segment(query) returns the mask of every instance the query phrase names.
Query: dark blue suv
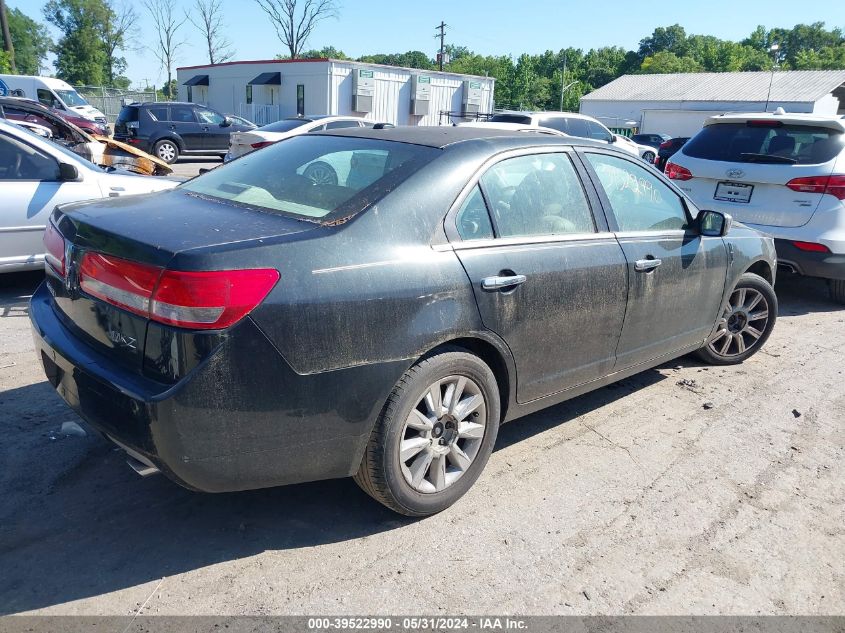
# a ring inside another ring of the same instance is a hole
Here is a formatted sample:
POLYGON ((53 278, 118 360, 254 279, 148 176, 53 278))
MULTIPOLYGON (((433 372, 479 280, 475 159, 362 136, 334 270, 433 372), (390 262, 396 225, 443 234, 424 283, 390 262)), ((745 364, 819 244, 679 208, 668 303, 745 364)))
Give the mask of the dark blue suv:
POLYGON ((123 106, 115 124, 114 139, 128 143, 154 155, 168 163, 174 163, 180 155, 223 155, 227 152, 230 132, 251 130, 255 127, 241 124, 210 108, 199 104, 175 102, 146 102, 123 106))

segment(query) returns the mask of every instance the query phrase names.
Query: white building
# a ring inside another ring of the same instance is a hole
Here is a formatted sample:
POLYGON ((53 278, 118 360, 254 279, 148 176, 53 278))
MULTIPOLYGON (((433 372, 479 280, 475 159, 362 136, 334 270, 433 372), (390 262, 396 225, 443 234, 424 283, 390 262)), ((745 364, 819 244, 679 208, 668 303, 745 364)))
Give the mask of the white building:
POLYGON ((778 106, 789 112, 814 113, 832 115, 845 113, 845 70, 831 71, 794 71, 624 75, 581 98, 580 111, 601 121, 609 127, 635 127, 643 133, 663 133, 675 136, 691 136, 701 129, 703 122, 707 117, 728 112, 753 112, 774 111, 778 106))
POLYGON ((495 79, 443 72, 429 71, 329 59, 299 59, 231 62, 177 68, 178 100, 205 104, 223 113, 240 115, 261 125, 289 116, 326 114, 360 116, 369 120, 397 125, 427 125, 450 124, 450 117, 440 113, 451 112, 456 122, 462 114, 472 117, 477 113, 490 113, 493 108, 495 79))

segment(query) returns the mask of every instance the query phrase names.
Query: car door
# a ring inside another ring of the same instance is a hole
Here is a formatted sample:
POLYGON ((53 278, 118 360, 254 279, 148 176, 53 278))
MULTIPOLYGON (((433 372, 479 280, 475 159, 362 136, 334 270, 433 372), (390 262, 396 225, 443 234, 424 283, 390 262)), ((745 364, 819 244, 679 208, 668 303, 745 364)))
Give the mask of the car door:
POLYGON ((727 248, 721 237, 702 237, 695 228, 684 198, 652 171, 631 159, 597 150, 584 153, 585 163, 591 171, 608 214, 608 219, 626 256, 629 282, 627 310, 617 353, 617 370, 633 366, 703 342, 712 330, 719 313, 726 279, 728 261, 727 248))
POLYGON ((517 367, 517 401, 528 402, 598 378, 611 371, 623 321, 627 291, 626 264, 622 250, 603 219, 594 217, 593 209, 599 209, 595 192, 583 186, 581 166, 576 166, 569 153, 556 148, 554 152, 519 152, 506 155, 487 167, 459 199, 446 225, 454 248, 469 277, 484 326, 499 335, 509 346, 517 367))
POLYGON ((2 192, 0 208, 0 271, 4 264, 21 263, 28 258, 35 262, 43 252, 42 235, 50 214, 57 204, 102 196, 97 185, 85 181, 75 182, 62 182, 59 175, 59 162, 53 157, 18 137, 0 132, 0 188, 2 192))
POLYGON ((206 108, 197 107, 195 110, 195 115, 200 124, 200 128, 202 132, 201 140, 203 148, 216 152, 226 151, 228 149, 230 134, 233 130, 233 125, 224 126, 225 117, 221 114, 213 110, 206 108))
POLYGON ((183 142, 183 146, 182 151, 192 151, 197 152, 206 149, 204 126, 198 122, 194 114, 194 108, 190 105, 170 105, 169 111, 170 117, 169 128, 180 136, 183 142))

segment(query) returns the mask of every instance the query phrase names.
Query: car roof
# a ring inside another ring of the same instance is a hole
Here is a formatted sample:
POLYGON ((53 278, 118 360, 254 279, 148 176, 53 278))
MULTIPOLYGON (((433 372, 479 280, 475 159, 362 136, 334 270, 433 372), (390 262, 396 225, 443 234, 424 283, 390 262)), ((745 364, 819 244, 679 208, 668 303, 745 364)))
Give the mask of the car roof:
POLYGON ((519 141, 518 145, 530 146, 551 144, 595 147, 607 149, 608 144, 582 138, 544 134, 531 134, 517 131, 498 129, 493 127, 457 126, 399 126, 385 129, 361 128, 346 128, 318 133, 323 135, 344 136, 385 140, 425 146, 442 149, 455 144, 477 140, 500 141, 503 148, 516 146, 513 141, 519 141))
POLYGON ((744 123, 748 121, 779 121, 785 124, 812 125, 834 129, 845 133, 845 122, 837 115, 824 115, 804 113, 787 113, 779 108, 776 112, 754 113, 728 113, 709 117, 704 121, 704 126, 728 123, 744 123))

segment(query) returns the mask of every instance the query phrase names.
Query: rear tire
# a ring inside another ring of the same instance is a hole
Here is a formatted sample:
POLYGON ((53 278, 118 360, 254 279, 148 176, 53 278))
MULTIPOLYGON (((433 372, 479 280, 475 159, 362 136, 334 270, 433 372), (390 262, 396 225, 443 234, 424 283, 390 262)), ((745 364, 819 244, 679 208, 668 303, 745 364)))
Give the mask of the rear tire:
POLYGON ((726 303, 720 316, 717 331, 696 354, 707 363, 718 365, 728 365, 741 363, 762 348, 772 332, 777 316, 778 304, 776 295, 771 285, 764 278, 752 273, 745 273, 739 278, 726 303))
POLYGON ((371 497, 400 514, 419 517, 434 514, 448 508, 470 489, 485 466, 494 445, 499 427, 500 405, 498 386, 490 368, 476 356, 465 352, 450 350, 424 359, 406 371, 391 393, 373 430, 355 479, 356 483, 371 497))
POLYGON ((312 163, 304 170, 302 175, 309 179, 316 185, 338 185, 338 177, 336 171, 327 163, 323 161, 317 161, 312 163))
POLYGON ((841 304, 845 304, 845 280, 829 280, 829 290, 831 299, 836 302, 841 304))
POLYGON ((155 156, 169 164, 175 163, 179 156, 179 149, 177 143, 169 139, 163 139, 155 143, 153 150, 155 156))

